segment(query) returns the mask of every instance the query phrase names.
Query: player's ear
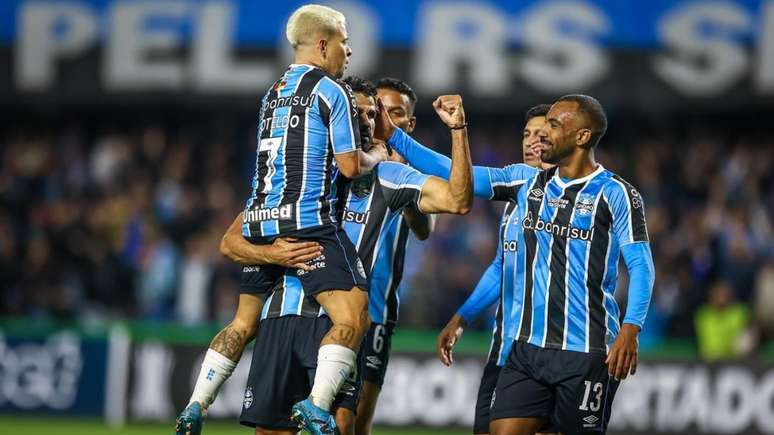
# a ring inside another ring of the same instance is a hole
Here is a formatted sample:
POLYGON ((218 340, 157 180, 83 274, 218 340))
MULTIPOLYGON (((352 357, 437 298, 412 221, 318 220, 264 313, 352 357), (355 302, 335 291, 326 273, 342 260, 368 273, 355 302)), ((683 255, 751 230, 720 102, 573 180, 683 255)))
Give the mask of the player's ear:
POLYGON ((411 134, 415 128, 416 122, 416 118, 417 117, 413 116, 409 119, 409 131, 405 132, 411 134))
POLYGON ((582 148, 586 148, 590 142, 591 138, 591 129, 579 129, 576 135, 576 144, 582 148))
POLYGON ((326 57, 327 53, 327 49, 328 41, 325 39, 319 39, 317 42, 317 47, 321 53, 324 59, 326 57))

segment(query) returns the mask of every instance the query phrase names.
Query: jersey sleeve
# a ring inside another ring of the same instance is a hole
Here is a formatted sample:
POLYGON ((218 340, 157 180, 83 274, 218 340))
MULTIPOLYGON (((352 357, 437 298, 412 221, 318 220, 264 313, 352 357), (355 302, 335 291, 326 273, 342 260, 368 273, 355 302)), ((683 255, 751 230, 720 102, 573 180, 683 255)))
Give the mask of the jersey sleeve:
POLYGON ((644 202, 642 197, 638 191, 628 183, 616 176, 611 181, 608 185, 605 194, 613 215, 613 232, 618 241, 620 247, 637 242, 649 242, 645 218, 644 202))
POLYGON ((634 324, 642 329, 647 315, 652 294, 653 286, 655 279, 655 269, 649 244, 645 243, 637 243, 623 246, 621 250, 629 275, 628 298, 626 311, 623 323, 634 324))
POLYGON ((489 183, 491 187, 490 199, 497 201, 515 201, 515 196, 517 189, 529 179, 537 174, 539 170, 528 165, 524 164, 513 164, 502 168, 487 168, 489 183))
POLYGON ((401 210, 410 204, 419 202, 422 188, 429 177, 406 165, 396 162, 386 161, 379 164, 376 168, 376 175, 389 208, 393 211, 397 211, 401 210))
POLYGON ((328 132, 330 141, 334 154, 340 154, 355 151, 361 149, 357 110, 355 97, 348 86, 326 77, 321 80, 318 89, 318 96, 328 114, 328 132))
MULTIPOLYGON (((474 195, 480 198, 507 201, 512 200, 517 186, 538 172, 538 170, 524 164, 515 164, 502 168, 494 168, 482 166, 473 166, 473 179, 474 195)), ((399 152, 411 165, 423 173, 433 175, 448 180, 450 176, 451 166, 451 159, 421 144, 400 129, 396 129, 387 143, 399 152)))
POLYGON ((474 320, 488 307, 495 303, 499 297, 500 293, 500 287, 502 280, 502 244, 498 244, 497 254, 492 262, 480 279, 474 290, 459 309, 457 313, 469 324, 474 320))

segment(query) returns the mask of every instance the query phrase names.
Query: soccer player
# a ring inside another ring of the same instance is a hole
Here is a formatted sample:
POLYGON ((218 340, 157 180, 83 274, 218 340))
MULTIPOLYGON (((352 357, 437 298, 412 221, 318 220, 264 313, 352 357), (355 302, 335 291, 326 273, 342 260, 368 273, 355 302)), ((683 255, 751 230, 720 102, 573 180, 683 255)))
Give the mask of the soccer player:
MULTIPOLYGON (((370 435, 373 417, 388 365, 391 346, 391 340, 398 316, 399 308, 399 296, 397 291, 401 281, 408 233, 404 226, 409 226, 417 239, 424 240, 430 235, 434 224, 434 215, 426 215, 418 212, 416 203, 411 203, 403 210, 402 219, 391 219, 383 240, 393 240, 392 246, 382 246, 382 251, 389 256, 376 264, 381 267, 373 271, 371 279, 371 290, 369 294, 369 313, 372 320, 372 324, 365 338, 362 349, 364 363, 362 367, 363 385, 357 408, 356 429, 357 435, 370 435)), ((413 132, 416 124, 414 113, 417 97, 412 88, 403 81, 393 78, 383 78, 376 82, 376 92, 385 112, 396 125, 407 133, 413 132)), ((393 161, 406 162, 395 151, 391 157, 393 161)), ((367 257, 371 255, 360 246, 357 251, 363 256, 367 257)), ((359 103, 365 97, 355 89, 355 93, 359 103)), ((375 120, 371 119, 371 128, 375 120)))
MULTIPOLYGON (((512 258, 516 252, 515 226, 510 225, 510 221, 518 221, 515 204, 509 201, 504 208, 498 234, 499 242, 495 258, 485 272, 472 293, 439 334, 437 348, 439 358, 443 364, 450 366, 453 362, 453 347, 461 336, 465 327, 499 298, 494 331, 489 353, 480 384, 477 401, 475 407, 473 434, 489 434, 489 410, 495 385, 502 366, 508 357, 514 337, 513 326, 513 307, 511 295, 504 292, 506 281, 502 278, 508 274, 512 274, 515 263, 512 258)), ((543 164, 533 149, 540 140, 538 133, 545 122, 545 116, 551 107, 547 103, 531 107, 526 113, 522 139, 522 148, 523 162, 531 167, 552 166, 543 164)))
MULTIPOLYGON (((548 421, 566 435, 586 431, 605 432, 618 382, 637 369, 637 337, 647 312, 655 273, 647 234, 642 196, 629 184, 597 163, 594 158, 594 150, 607 128, 606 114, 596 99, 585 95, 566 95, 553 104, 540 131, 541 145, 538 150, 543 161, 557 167, 530 176, 516 164, 503 168, 474 168, 474 190, 478 196, 511 198, 518 208, 516 265, 512 283, 506 289, 521 308, 511 353, 498 378, 490 413, 490 434, 534 434, 548 421), (627 307, 622 326, 619 320, 619 308, 614 297, 618 259, 623 256, 630 278, 627 307)), ((389 143, 421 171, 442 173, 447 170, 435 153, 420 146, 406 135, 380 126, 378 137, 390 135, 389 143)))
MULTIPOLYGON (((321 340, 315 377, 309 398, 294 405, 294 414, 308 431, 318 434, 325 421, 334 424, 329 412, 334 397, 355 366, 357 350, 368 327, 368 283, 365 270, 352 243, 335 219, 337 205, 332 187, 335 167, 344 177, 355 178, 370 172, 377 163, 388 158, 384 147, 374 147, 367 153, 361 150, 356 105, 350 91, 339 82, 351 54, 344 15, 337 11, 320 5, 306 5, 296 10, 288 20, 286 35, 294 50, 294 62, 267 93, 261 104, 257 160, 252 192, 244 211, 243 236, 255 244, 269 244, 278 236, 289 236, 305 241, 310 240, 320 243, 323 253, 309 263, 309 270, 295 270, 306 295, 313 296, 324 308, 333 325, 321 340)), ((243 292, 264 295, 285 276, 286 268, 268 265, 243 273, 243 292)))

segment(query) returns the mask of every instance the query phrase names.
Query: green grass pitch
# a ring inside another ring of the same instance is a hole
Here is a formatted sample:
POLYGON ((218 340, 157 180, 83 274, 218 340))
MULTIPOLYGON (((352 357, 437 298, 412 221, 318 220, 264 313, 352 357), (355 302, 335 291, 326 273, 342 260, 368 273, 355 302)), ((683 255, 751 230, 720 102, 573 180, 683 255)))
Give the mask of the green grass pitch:
MULTIPOLYGON (((173 435, 174 423, 165 424, 153 423, 134 423, 121 428, 113 428, 105 426, 103 422, 93 419, 62 418, 48 417, 21 417, 2 415, 0 419, 0 433, 7 435, 157 435, 173 435)), ((410 429, 375 428, 372 433, 378 435, 470 435, 470 430, 451 430, 429 429, 422 428, 410 429)), ((213 422, 205 423, 202 435, 252 435, 253 431, 234 422, 213 422)))

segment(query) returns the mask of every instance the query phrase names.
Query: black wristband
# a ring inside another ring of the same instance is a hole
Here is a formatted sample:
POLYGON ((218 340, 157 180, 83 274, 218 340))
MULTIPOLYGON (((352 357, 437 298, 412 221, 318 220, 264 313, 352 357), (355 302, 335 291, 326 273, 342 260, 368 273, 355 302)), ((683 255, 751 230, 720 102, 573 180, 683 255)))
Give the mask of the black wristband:
POLYGON ((449 129, 452 130, 458 130, 466 128, 468 124, 467 123, 463 123, 463 124, 455 126, 450 126, 449 129))

